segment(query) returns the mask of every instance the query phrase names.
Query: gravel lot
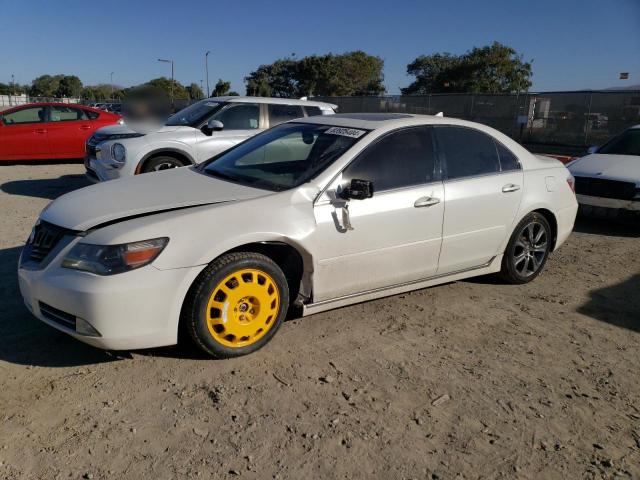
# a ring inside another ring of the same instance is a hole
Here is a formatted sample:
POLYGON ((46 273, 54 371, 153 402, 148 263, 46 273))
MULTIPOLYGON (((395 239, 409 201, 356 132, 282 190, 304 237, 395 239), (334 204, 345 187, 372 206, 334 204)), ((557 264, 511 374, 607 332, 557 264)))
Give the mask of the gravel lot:
POLYGON ((86 185, 80 165, 0 166, 0 479, 79 478, 327 478, 469 478, 640 478, 640 226, 581 218, 567 244, 550 257, 545 273, 529 286, 506 286, 489 277, 458 282, 289 321, 267 347, 249 357, 223 361, 208 360, 186 346, 131 352, 105 352, 84 345, 33 319, 21 303, 15 268, 21 247, 41 209, 54 197, 86 185))

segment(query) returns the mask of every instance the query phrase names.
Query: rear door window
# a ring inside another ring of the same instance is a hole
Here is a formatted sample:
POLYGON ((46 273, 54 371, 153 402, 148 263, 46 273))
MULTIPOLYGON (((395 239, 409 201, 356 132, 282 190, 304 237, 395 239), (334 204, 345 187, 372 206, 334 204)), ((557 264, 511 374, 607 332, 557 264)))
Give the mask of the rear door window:
POLYGON ((437 126, 435 130, 439 151, 444 155, 446 179, 453 179, 485 175, 500 172, 500 162, 494 139, 488 135, 472 128, 451 126, 437 126))
POLYGON ((84 110, 75 107, 59 106, 52 106, 50 111, 51 121, 54 122, 77 121, 83 120, 87 120, 88 118, 84 110))
POLYGON ((269 125, 272 127, 281 123, 298 118, 305 117, 301 106, 294 105, 268 104, 269 125))

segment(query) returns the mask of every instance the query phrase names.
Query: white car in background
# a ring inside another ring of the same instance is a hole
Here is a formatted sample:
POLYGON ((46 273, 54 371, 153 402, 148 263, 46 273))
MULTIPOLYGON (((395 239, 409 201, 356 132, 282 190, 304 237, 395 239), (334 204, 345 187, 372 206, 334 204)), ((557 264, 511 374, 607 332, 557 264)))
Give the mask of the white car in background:
POLYGON ((592 207, 640 212, 640 124, 626 130, 600 147, 592 147, 589 154, 579 159, 570 162, 567 166, 575 179, 575 188, 578 201, 581 206, 592 207))
POLYGON ((168 118, 165 125, 157 131, 146 133, 134 131, 130 126, 122 125, 100 129, 87 141, 85 163, 87 177, 94 182, 110 180, 150 172, 198 164, 266 129, 296 118, 334 114, 337 106, 332 104, 304 100, 257 97, 228 96, 208 98, 187 107, 168 118))
POLYGON ((487 126, 457 119, 403 114, 346 114, 305 118, 279 125, 242 143, 201 165, 138 176, 83 188, 59 197, 43 210, 22 253, 19 266, 19 285, 26 305, 40 320, 89 344, 108 349, 131 349, 176 344, 180 325, 204 351, 219 358, 248 354, 269 342, 293 303, 306 315, 363 301, 498 271, 506 282, 522 285, 541 273, 549 254, 563 243, 572 231, 578 206, 572 188, 572 176, 558 160, 535 156, 503 134, 487 126))

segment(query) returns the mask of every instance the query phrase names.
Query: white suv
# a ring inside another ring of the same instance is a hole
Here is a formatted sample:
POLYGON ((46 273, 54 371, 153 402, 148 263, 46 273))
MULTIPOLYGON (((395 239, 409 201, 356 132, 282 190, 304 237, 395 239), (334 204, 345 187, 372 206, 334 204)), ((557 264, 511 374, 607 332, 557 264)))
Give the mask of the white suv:
POLYGON ((88 178, 95 182, 110 180, 138 174, 201 163, 242 141, 266 129, 295 118, 334 114, 337 106, 327 103, 290 99, 230 96, 208 98, 192 105, 171 116, 163 127, 151 133, 136 132, 126 125, 117 125, 100 129, 87 141, 85 163, 88 178))

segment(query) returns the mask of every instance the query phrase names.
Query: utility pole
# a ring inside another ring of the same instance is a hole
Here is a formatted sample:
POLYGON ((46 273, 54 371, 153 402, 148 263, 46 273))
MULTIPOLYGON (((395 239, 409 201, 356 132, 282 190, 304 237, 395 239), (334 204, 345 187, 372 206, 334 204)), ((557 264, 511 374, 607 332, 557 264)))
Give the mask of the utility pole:
POLYGON ((114 93, 113 76, 114 72, 110 72, 110 77, 111 95, 111 99, 113 102, 114 97, 114 93))
POLYGON ((15 81, 14 74, 11 75, 12 81, 12 86, 11 91, 12 95, 9 96, 9 103, 11 106, 11 96, 13 96, 15 100, 15 81))
POLYGON ((211 51, 207 51, 205 54, 205 69, 206 73, 207 93, 207 97, 208 99, 210 95, 209 84, 208 64, 208 56, 210 52, 211 51))
POLYGON ((173 95, 174 85, 174 61, 171 59, 158 59, 158 61, 171 64, 171 78, 170 95, 170 99, 172 107, 173 107, 174 101, 173 95))

